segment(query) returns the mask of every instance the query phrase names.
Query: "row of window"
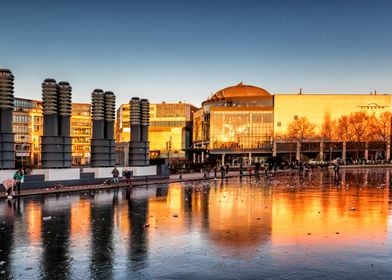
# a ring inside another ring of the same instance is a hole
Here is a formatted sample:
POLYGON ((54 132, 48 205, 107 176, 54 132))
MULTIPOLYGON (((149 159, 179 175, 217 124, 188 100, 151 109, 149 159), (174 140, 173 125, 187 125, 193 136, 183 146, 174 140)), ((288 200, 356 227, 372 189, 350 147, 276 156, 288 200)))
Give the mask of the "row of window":
POLYGON ((13 123, 29 123, 30 119, 30 116, 26 115, 20 115, 14 114, 13 117, 13 123))

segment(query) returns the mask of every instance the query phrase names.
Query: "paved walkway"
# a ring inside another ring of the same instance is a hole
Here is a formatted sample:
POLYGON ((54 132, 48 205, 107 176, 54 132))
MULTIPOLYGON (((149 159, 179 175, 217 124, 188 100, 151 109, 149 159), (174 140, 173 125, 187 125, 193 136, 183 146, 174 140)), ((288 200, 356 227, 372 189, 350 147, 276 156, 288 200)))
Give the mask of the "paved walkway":
MULTIPOLYGON (((123 182, 118 184, 106 184, 90 185, 68 186, 63 186, 56 188, 55 187, 38 189, 21 190, 21 195, 15 195, 15 197, 29 196, 34 195, 40 195, 58 193, 63 193, 83 191, 94 190, 112 189, 117 188, 127 187, 126 183, 123 182)), ((165 177, 165 178, 160 177, 156 178, 149 178, 148 181, 144 180, 141 178, 137 178, 132 184, 133 187, 138 186, 143 186, 155 184, 164 184, 176 182, 199 181, 197 180, 213 179, 215 175, 211 172, 208 178, 205 178, 203 173, 190 173, 170 175, 169 178, 165 177)), ((343 168, 391 168, 392 166, 391 164, 385 164, 383 165, 354 165, 340 166, 343 168)), ((239 176, 239 171, 231 171, 227 177, 235 177, 239 176)), ((0 198, 5 198, 6 196, 5 191, 0 191, 0 198)), ((220 172, 217 173, 218 179, 220 179, 220 172)), ((280 170, 279 173, 288 172, 280 170)))
MULTIPOLYGON (((111 189, 127 187, 128 185, 124 182, 117 184, 105 184, 107 183, 92 185, 66 186, 53 187, 47 188, 37 189, 21 190, 20 195, 16 194, 15 197, 19 197, 35 195, 41 195, 59 193, 79 192, 80 191, 96 190, 111 189)), ((133 187, 139 186, 143 186, 155 184, 161 184, 177 182, 196 181, 210 179, 214 178, 212 173, 210 173, 209 177, 205 178, 203 173, 189 173, 185 174, 180 174, 172 175, 168 178, 149 178, 148 181, 137 178, 132 184, 133 187)), ((237 171, 231 171, 227 177, 234 177, 239 175, 237 171)), ((0 198, 6 198, 6 195, 4 191, 0 191, 0 198)), ((219 176, 220 179, 220 173, 219 176)))

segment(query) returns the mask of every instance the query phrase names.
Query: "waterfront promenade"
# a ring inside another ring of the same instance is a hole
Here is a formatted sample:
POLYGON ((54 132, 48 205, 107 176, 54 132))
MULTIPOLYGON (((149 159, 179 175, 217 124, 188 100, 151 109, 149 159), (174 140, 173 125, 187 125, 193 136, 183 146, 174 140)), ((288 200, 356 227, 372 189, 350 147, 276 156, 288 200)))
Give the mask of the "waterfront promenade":
MULTIPOLYGON (((66 186, 58 185, 46 188, 31 189, 25 190, 22 189, 20 195, 15 194, 15 197, 18 197, 34 195, 40 195, 58 193, 63 193, 83 191, 100 190, 120 188, 129 186, 122 180, 119 184, 107 183, 88 185, 84 185, 66 186)), ((176 182, 196 181, 200 180, 209 179, 214 179, 214 174, 210 173, 209 177, 205 178, 203 173, 199 172, 194 173, 190 173, 170 175, 169 177, 162 177, 158 176, 152 177, 141 177, 133 178, 132 183, 132 187, 145 186, 157 184, 166 184, 176 182)), ((239 176, 238 171, 230 171, 226 178, 232 177, 239 176)), ((0 198, 6 198, 6 195, 3 188, 0 194, 0 198)), ((218 179, 220 179, 220 175, 219 173, 218 179)))
MULTIPOLYGON (((16 195, 13 197, 19 197, 35 195, 76 192, 81 191, 102 190, 120 188, 124 188, 128 186, 123 177, 119 184, 107 183, 107 182, 99 184, 84 185, 64 186, 60 184, 46 188, 42 188, 23 190, 22 188, 20 195, 16 195)), ((132 181, 132 187, 145 186, 157 184, 167 184, 177 182, 181 182, 205 180, 214 180, 214 176, 213 171, 209 173, 208 177, 204 177, 203 172, 194 172, 192 173, 174 174, 167 177, 158 176, 148 177, 135 177, 132 181)), ((382 168, 392 168, 392 164, 369 164, 367 165, 345 165, 339 166, 343 169, 382 168)), ((224 177, 226 178, 239 177, 240 175, 238 170, 229 171, 229 174, 224 177)), ((299 172, 296 170, 286 170, 277 170, 277 174, 288 173, 292 173, 299 172)), ((7 198, 3 188, 0 192, 0 199, 7 198)), ((221 180, 220 171, 217 174, 217 180, 221 180)), ((244 172, 244 177, 249 177, 248 172, 244 172)), ((260 171, 260 176, 264 176, 264 171, 260 171)), ((333 168, 333 166, 329 166, 329 170, 333 168)), ((317 171, 315 168, 312 172, 317 171)))

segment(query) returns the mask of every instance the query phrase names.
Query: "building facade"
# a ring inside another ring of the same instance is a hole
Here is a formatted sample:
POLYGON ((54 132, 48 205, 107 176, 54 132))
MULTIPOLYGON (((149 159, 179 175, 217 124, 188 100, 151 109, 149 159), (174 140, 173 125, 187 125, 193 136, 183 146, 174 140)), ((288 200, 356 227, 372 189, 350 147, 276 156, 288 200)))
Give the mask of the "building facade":
POLYGON ((85 103, 72 103, 71 129, 72 145, 72 164, 76 166, 89 165, 91 156, 91 145, 92 129, 91 108, 91 104, 85 103))
POLYGON ((390 160, 391 114, 391 94, 301 94, 278 94, 272 95, 264 89, 240 83, 220 90, 202 103, 202 108, 194 113, 193 132, 193 161, 199 163, 212 159, 221 163, 237 164, 241 162, 246 164, 256 162, 264 161, 273 156, 278 156, 288 161, 316 159, 320 161, 327 161, 337 158, 347 161, 358 159, 375 160, 379 159, 390 160))
MULTIPOLYGON (((189 151, 192 147, 192 125, 193 115, 197 108, 190 104, 180 102, 178 103, 168 103, 150 104, 150 123, 148 131, 148 137, 150 148, 150 158, 166 158, 173 162, 179 160, 183 160, 191 156, 189 151)), ((130 109, 129 104, 122 104, 117 111, 116 122, 116 130, 115 134, 117 143, 128 142, 130 139, 130 109)), ((125 153, 123 145, 118 145, 118 158, 125 158, 120 154, 125 153)))
MULTIPOLYGON (((374 132, 374 137, 365 136, 366 131, 361 132, 363 135, 362 140, 358 139, 359 135, 353 131, 349 131, 350 127, 346 128, 349 135, 345 141, 346 138, 342 132, 337 135, 339 129, 335 126, 344 126, 343 118, 352 116, 356 113, 363 113, 364 115, 378 119, 385 113, 391 114, 391 105, 392 99, 390 94, 302 94, 302 92, 298 94, 278 94, 274 95, 274 132, 275 148, 274 155, 284 155, 294 149, 295 159, 301 159, 301 154, 307 154, 307 157, 316 158, 322 161, 327 161, 339 157, 345 160, 357 157, 369 159, 384 159, 389 160, 390 156, 389 146, 384 148, 380 135, 375 135, 381 132, 374 132), (307 120, 314 125, 313 135, 310 137, 303 135, 302 140, 297 138, 292 148, 286 144, 292 140, 287 136, 290 124, 301 119, 307 120), (358 155, 355 154, 356 147, 353 142, 359 141, 362 142, 358 155)), ((352 124, 351 129, 359 130, 364 129, 371 133, 373 128, 371 123, 364 125, 364 119, 352 120, 358 123, 352 124)), ((385 131, 387 135, 383 136, 387 138, 391 136, 390 120, 385 119, 387 127, 385 131)))
POLYGON ((41 158, 41 137, 43 133, 42 101, 19 98, 15 98, 14 102, 13 123, 13 129, 15 137, 15 152, 16 166, 32 166, 39 167, 41 158))
MULTIPOLYGON (((15 136, 15 156, 17 166, 31 166, 37 168, 41 167, 41 138, 43 134, 43 118, 42 101, 19 98, 15 98, 14 102, 15 106, 13 113, 13 129, 15 136)), ((72 161, 73 165, 85 165, 89 164, 90 158, 91 123, 91 105, 84 103, 72 103, 71 127, 72 145, 72 161)))
POLYGON ((203 162, 210 156, 220 159, 222 163, 229 162, 233 164, 241 162, 249 163, 252 158, 262 158, 267 156, 271 153, 273 145, 273 96, 264 89, 240 83, 240 84, 222 89, 217 92, 208 99, 202 103, 202 108, 195 113, 194 121, 193 134, 194 162, 203 162))

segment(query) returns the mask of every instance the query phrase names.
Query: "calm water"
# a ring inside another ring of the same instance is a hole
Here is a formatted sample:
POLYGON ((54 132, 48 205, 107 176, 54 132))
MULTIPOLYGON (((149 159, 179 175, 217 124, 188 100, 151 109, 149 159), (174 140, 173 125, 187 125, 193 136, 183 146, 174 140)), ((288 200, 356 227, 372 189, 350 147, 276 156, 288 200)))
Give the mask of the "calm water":
POLYGON ((391 207, 392 195, 389 190, 389 170, 356 170, 351 172, 343 172, 340 180, 336 181, 332 173, 324 172, 313 173, 301 179, 295 174, 280 175, 267 180, 232 179, 191 183, 149 186, 135 189, 128 193, 124 190, 80 193, 67 195, 53 195, 25 198, 11 202, 0 200, 0 279, 220 279, 392 279, 392 214, 391 207))

